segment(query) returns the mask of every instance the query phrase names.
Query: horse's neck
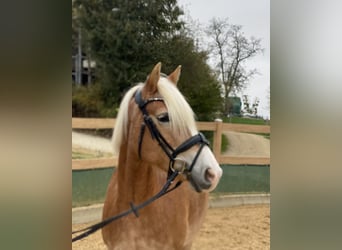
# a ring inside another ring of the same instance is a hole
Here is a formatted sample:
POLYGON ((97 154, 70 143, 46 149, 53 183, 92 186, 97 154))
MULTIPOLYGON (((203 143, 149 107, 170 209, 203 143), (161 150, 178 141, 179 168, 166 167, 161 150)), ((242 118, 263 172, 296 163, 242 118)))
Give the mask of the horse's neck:
MULTIPOLYGON (((139 210, 139 221, 132 216, 128 216, 103 229, 103 236, 107 245, 115 245, 122 241, 126 245, 121 249, 145 249, 146 242, 148 242, 150 249, 186 249, 190 246, 194 236, 198 231, 203 221, 207 205, 208 195, 204 193, 197 194, 184 184, 173 192, 171 192, 159 200, 150 204, 143 209, 139 210), (169 230, 164 230, 166 224, 169 230), (156 246, 152 245, 156 242, 156 246)), ((140 204, 150 198, 161 190, 162 186, 166 183, 166 171, 161 170, 156 166, 150 166, 131 155, 120 154, 118 169, 110 185, 112 192, 108 192, 104 208, 104 218, 117 214, 130 208, 131 201, 135 205, 140 204)))
POLYGON ((128 202, 140 203, 149 198, 158 192, 166 181, 166 173, 163 173, 158 167, 150 165, 140 160, 133 157, 126 157, 126 155, 120 155, 119 159, 118 174, 118 191, 120 198, 124 205, 128 202))

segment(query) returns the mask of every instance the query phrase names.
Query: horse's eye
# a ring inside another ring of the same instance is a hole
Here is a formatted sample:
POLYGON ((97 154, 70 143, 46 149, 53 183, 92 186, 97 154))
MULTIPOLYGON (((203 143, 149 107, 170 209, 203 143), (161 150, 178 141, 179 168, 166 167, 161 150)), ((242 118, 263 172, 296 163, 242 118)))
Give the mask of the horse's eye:
POLYGON ((157 118, 159 122, 165 123, 169 122, 169 117, 168 113, 163 113, 159 115, 158 114, 157 118))

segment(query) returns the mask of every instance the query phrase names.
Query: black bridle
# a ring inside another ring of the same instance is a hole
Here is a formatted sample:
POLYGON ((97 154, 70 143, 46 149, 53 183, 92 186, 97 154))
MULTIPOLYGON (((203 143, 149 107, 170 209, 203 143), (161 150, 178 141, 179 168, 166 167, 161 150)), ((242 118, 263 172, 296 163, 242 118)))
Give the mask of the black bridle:
POLYGON ((72 238, 72 243, 86 237, 114 221, 132 213, 137 217, 139 217, 138 210, 146 206, 180 186, 182 182, 178 181, 171 189, 170 186, 178 175, 179 174, 186 174, 188 178, 192 183, 196 191, 200 192, 201 190, 193 180, 191 174, 193 168, 204 146, 209 145, 209 143, 202 133, 199 133, 191 137, 185 141, 175 149, 170 145, 162 135, 145 108, 149 103, 159 101, 164 102, 163 98, 150 98, 146 100, 143 100, 141 94, 141 89, 135 93, 135 101, 143 114, 144 123, 142 124, 139 138, 138 149, 139 156, 141 159, 141 149, 145 128, 147 126, 153 139, 155 139, 166 154, 170 160, 169 165, 167 181, 163 187, 158 193, 139 205, 134 205, 132 201, 130 204, 130 209, 112 217, 106 219, 98 223, 83 229, 71 232, 74 234, 84 232, 79 235, 72 238), (175 166, 175 163, 180 161, 177 157, 179 154, 188 150, 199 143, 200 146, 190 166, 189 166, 184 162, 179 166, 175 166))
MULTIPOLYGON (((141 158, 141 147, 145 129, 145 126, 147 126, 153 139, 157 141, 159 145, 168 157, 170 161, 169 163, 168 178, 173 172, 177 171, 180 173, 186 174, 191 180, 191 172, 204 146, 209 145, 208 141, 202 133, 199 133, 191 137, 185 141, 175 149, 172 147, 162 135, 158 129, 152 118, 147 111, 146 107, 149 103, 156 102, 164 102, 164 98, 157 97, 149 98, 143 101, 141 90, 140 88, 135 94, 134 98, 136 103, 140 109, 143 115, 143 120, 144 122, 141 127, 138 146, 138 153, 141 158), (190 166, 189 166, 184 162, 179 166, 175 167, 175 163, 181 161, 176 157, 180 154, 190 149, 196 145, 200 145, 200 146, 190 166)), ((194 185, 197 191, 200 191, 200 189, 194 185)))

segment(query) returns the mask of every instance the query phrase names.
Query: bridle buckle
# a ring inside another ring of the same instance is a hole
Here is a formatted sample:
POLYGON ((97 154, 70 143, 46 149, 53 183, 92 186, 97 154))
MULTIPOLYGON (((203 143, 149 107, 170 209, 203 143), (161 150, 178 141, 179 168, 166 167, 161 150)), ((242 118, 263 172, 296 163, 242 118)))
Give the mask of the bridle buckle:
POLYGON ((172 171, 173 172, 177 172, 181 174, 185 173, 188 169, 188 165, 186 161, 185 161, 181 159, 177 158, 172 161, 170 161, 170 166, 169 166, 172 171))

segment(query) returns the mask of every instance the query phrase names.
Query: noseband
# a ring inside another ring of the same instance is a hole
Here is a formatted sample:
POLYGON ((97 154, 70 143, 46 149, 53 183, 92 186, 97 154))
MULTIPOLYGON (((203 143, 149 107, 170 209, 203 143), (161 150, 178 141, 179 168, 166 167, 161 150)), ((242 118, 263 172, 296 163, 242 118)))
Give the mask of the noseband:
POLYGON ((146 107, 149 103, 158 101, 159 102, 164 102, 163 98, 156 97, 144 100, 142 99, 141 88, 135 94, 135 101, 142 113, 144 122, 141 127, 139 139, 138 148, 139 157, 141 158, 141 148, 145 127, 146 125, 153 139, 157 141, 159 145, 168 157, 170 161, 169 164, 168 177, 176 171, 185 174, 191 178, 191 172, 204 146, 209 145, 208 141, 202 133, 199 133, 191 137, 185 141, 175 149, 170 145, 162 135, 151 117, 147 112, 146 107), (175 163, 179 161, 177 158, 178 155, 188 150, 198 143, 200 146, 190 166, 184 163, 177 167, 175 163))

